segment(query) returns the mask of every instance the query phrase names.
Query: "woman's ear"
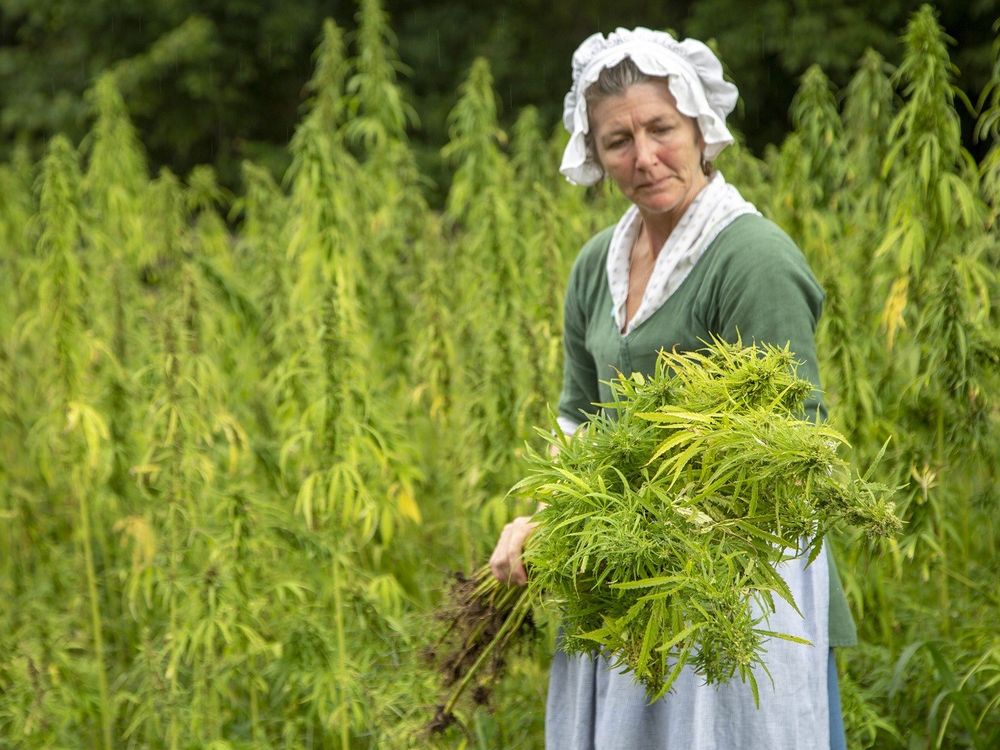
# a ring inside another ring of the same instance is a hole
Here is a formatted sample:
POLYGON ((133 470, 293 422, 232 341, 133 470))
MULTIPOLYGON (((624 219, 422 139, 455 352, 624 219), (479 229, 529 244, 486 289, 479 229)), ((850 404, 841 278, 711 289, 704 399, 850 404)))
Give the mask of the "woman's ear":
POLYGON ((706 145, 700 128, 696 118, 691 118, 693 123, 695 134, 695 143, 703 155, 706 145))
POLYGON ((711 177, 713 172, 713 167, 707 160, 705 156, 705 151, 706 145, 700 128, 696 119, 692 118, 696 135, 695 139, 695 143, 700 153, 700 165, 702 173, 707 177, 711 177))

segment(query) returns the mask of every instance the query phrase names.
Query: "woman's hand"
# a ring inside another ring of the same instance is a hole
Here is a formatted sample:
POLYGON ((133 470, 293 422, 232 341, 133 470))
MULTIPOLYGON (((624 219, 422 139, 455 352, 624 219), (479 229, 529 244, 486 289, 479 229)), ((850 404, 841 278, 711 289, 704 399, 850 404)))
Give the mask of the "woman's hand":
POLYGON ((523 549, 525 542, 537 526, 538 522, 532 521, 530 516, 519 516, 505 526, 489 561, 493 574, 499 581, 510 584, 523 585, 527 584, 527 575, 522 558, 523 549))
MULTIPOLYGON (((489 561, 493 574, 499 581, 510 584, 523 585, 527 584, 527 573, 522 560, 522 553, 525 542, 538 525, 538 522, 531 520, 532 516, 519 516, 505 526, 489 561)), ((560 453, 560 447, 553 442, 549 447, 549 455, 554 458, 560 453)), ((542 510, 546 504, 539 501, 537 510, 542 510)))

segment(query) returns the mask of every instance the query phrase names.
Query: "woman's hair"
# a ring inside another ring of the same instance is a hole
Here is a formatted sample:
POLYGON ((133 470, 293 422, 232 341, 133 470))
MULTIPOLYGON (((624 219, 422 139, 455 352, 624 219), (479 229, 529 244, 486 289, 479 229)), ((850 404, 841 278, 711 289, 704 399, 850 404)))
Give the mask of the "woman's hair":
MULTIPOLYGON (((599 102, 612 97, 622 95, 631 87, 638 84, 666 80, 665 78, 648 75, 640 70, 630 57, 625 57, 622 61, 611 67, 602 69, 596 81, 588 87, 584 95, 587 107, 589 127, 585 137, 586 147, 594 162, 599 164, 590 113, 599 102)), ((708 162, 703 160, 702 169, 706 176, 712 177, 715 168, 708 162)), ((696 131, 701 133, 696 118, 694 122, 696 131)))
POLYGON ((585 99, 587 103, 588 114, 594 105, 607 98, 624 94, 627 89, 636 84, 663 80, 642 72, 630 57, 626 57, 617 64, 601 70, 597 79, 585 92, 585 99))

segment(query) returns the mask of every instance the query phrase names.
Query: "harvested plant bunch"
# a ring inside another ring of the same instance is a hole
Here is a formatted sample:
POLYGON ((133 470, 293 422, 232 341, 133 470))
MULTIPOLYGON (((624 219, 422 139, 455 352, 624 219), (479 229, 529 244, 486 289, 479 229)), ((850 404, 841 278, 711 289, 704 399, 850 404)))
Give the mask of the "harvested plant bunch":
POLYGON ((636 373, 610 382, 614 399, 568 439, 558 431, 540 433, 560 451, 528 450, 529 474, 511 490, 547 504, 534 516, 539 524, 524 549, 530 577, 525 589, 497 583, 486 567, 473 580, 459 577, 443 619, 450 621, 447 640, 452 650, 438 657, 450 693, 431 727, 445 726, 460 695, 487 662, 497 663, 534 603, 555 603, 561 607, 564 630, 563 649, 570 653, 609 654, 615 666, 631 670, 654 700, 664 695, 688 663, 710 683, 728 682, 736 673, 758 694, 752 667, 761 665, 764 639, 774 637, 805 643, 802 639, 766 629, 765 615, 774 611, 776 594, 798 611, 790 590, 774 566, 801 555, 818 556, 826 530, 840 520, 861 528, 874 538, 893 535, 900 527, 889 488, 857 475, 837 452, 846 439, 830 427, 799 418, 813 385, 794 376, 795 359, 787 348, 733 344, 716 340, 701 353, 661 353, 652 378, 636 373))
POLYGON ((666 693, 687 662, 710 683, 727 681, 737 673, 757 691, 751 667, 759 665, 765 637, 797 638, 765 630, 764 614, 773 611, 775 594, 797 609, 787 585, 775 571, 775 564, 807 553, 812 561, 819 552, 825 532, 838 521, 846 521, 879 538, 899 530, 889 488, 854 474, 837 451, 847 441, 832 428, 799 419, 812 384, 795 377, 793 356, 788 349, 714 342, 701 353, 661 353, 653 376, 621 376, 611 383, 614 399, 568 440, 558 435, 547 438, 561 447, 556 458, 544 451, 530 453, 531 473, 513 489, 547 504, 524 555, 531 568, 530 590, 562 604, 566 652, 609 653, 615 665, 631 670, 654 699, 666 693))

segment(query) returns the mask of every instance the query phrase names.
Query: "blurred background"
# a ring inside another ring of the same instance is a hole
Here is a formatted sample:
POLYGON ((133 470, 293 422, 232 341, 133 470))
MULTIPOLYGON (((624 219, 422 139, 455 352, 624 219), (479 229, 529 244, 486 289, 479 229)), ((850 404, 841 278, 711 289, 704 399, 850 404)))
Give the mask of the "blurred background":
MULTIPOLYGON (((323 18, 331 17, 344 29, 354 28, 357 6, 352 2, 250 0, 98 0, 82 3, 59 0, 4 0, 0 5, 0 161, 8 158, 16 143, 28 144, 36 156, 52 133, 63 132, 77 143, 87 129, 88 105, 84 93, 102 70, 117 69, 120 88, 154 167, 166 166, 184 175, 196 164, 213 164, 225 186, 238 185, 240 160, 249 158, 282 175, 290 160, 286 147, 302 109, 323 18)), ((448 178, 437 152, 447 139, 446 116, 475 56, 489 59, 500 101, 500 126, 509 126, 522 106, 537 106, 543 127, 557 127, 574 48, 591 33, 644 24, 714 44, 743 98, 732 121, 755 153, 781 141, 789 127, 788 109, 802 74, 812 64, 819 64, 838 89, 846 85, 866 47, 872 47, 891 63, 898 63, 902 49, 897 35, 920 3, 916 0, 764 0, 752 3, 729 0, 624 1, 610 6, 598 0, 552 3, 533 0, 499 3, 483 0, 391 0, 384 4, 397 37, 403 89, 419 115, 410 135, 422 170, 432 178, 428 196, 435 205, 442 201, 448 178)), ((995 0, 942 0, 936 4, 940 24, 956 43, 952 49, 960 87, 973 99, 990 77, 992 26, 998 9, 995 0)), ((966 144, 980 157, 986 146, 971 142, 972 116, 961 106, 966 144)))

